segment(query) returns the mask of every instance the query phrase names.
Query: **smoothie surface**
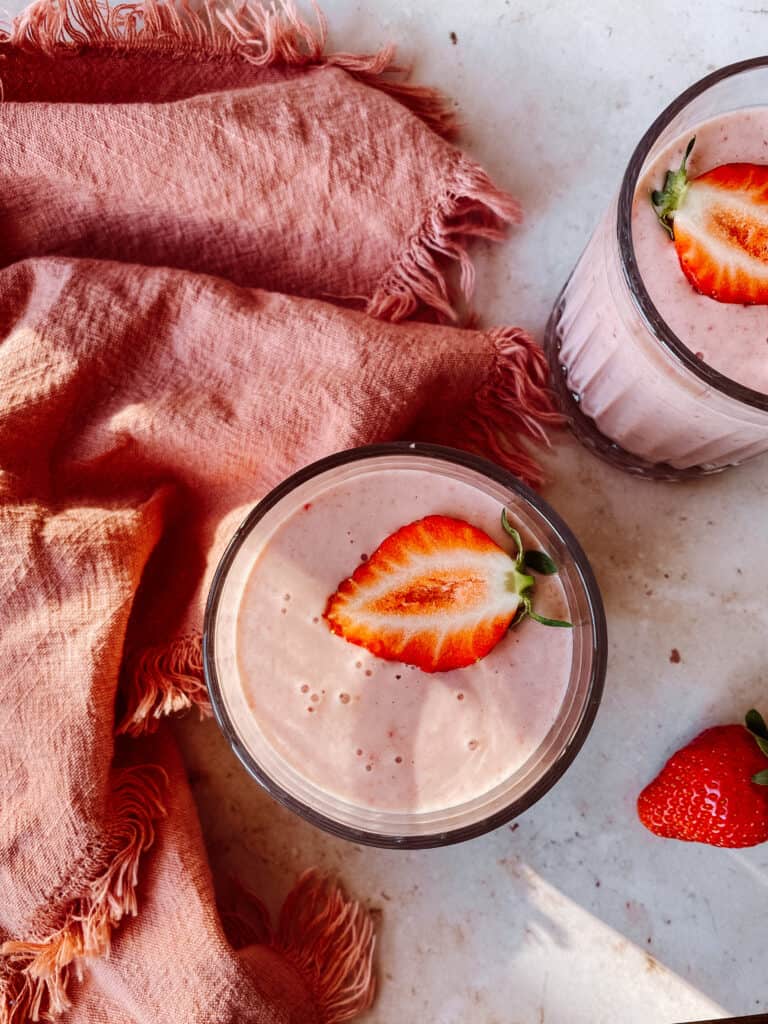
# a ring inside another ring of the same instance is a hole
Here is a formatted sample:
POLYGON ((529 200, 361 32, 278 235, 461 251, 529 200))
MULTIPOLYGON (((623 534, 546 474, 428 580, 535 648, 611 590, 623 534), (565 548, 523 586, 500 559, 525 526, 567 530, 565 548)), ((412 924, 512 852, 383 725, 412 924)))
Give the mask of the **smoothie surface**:
MULTIPOLYGON (((328 597, 385 538, 401 526, 431 514, 449 515, 477 525, 510 553, 514 545, 500 526, 501 504, 472 485, 430 471, 372 470, 363 476, 327 487, 278 526, 258 554, 242 593, 236 627, 238 674, 246 701, 265 740, 294 769, 333 796, 362 807, 391 812, 441 810, 483 795, 519 769, 539 747, 558 716, 571 674, 572 633, 524 619, 484 659, 468 667, 429 675, 414 667, 382 659, 332 633, 322 616, 328 597)), ((566 597, 557 576, 537 577, 536 609, 554 618, 570 618, 566 597)), ((533 535, 521 529, 526 547, 542 547, 533 535)))

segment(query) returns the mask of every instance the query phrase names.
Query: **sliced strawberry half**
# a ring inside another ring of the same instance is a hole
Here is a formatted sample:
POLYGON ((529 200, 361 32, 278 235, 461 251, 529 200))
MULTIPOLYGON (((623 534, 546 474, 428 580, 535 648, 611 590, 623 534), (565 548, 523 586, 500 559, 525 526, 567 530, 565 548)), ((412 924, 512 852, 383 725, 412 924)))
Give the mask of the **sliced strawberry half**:
POLYGON ((406 525, 387 537, 367 561, 358 566, 352 576, 342 582, 328 601, 323 616, 334 633, 384 659, 412 664, 429 673, 466 667, 490 653, 514 622, 527 615, 545 624, 567 626, 571 624, 544 618, 533 612, 531 593, 535 579, 523 571, 525 565, 545 573, 556 571, 554 564, 543 552, 524 552, 519 533, 511 526, 504 511, 502 521, 518 547, 513 558, 480 529, 464 521, 436 514, 406 525))
POLYGON ((660 222, 672 237, 682 270, 692 285, 700 292, 722 303, 768 304, 768 166, 745 163, 733 163, 721 165, 695 178, 688 179, 686 164, 695 143, 695 137, 688 145, 679 170, 667 172, 663 190, 653 192, 651 198, 660 222))

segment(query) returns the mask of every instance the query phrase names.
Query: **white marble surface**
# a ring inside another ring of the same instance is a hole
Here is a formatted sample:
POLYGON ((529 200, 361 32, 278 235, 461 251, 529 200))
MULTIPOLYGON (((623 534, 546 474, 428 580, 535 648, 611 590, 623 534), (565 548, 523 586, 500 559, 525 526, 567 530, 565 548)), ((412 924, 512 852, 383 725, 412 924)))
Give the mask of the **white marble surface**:
MULTIPOLYGON (((449 1024, 656 1024, 768 1011, 768 848, 731 852, 658 840, 637 824, 634 797, 676 746, 709 724, 736 719, 754 702, 768 711, 768 613, 766 609, 768 458, 695 484, 651 484, 624 477, 562 438, 548 462, 555 481, 545 493, 575 529, 592 561, 604 594, 611 638, 606 693, 596 726, 572 768, 551 793, 514 824, 473 842, 436 851, 401 853, 360 848, 323 835, 274 804, 239 768, 213 723, 186 722, 181 731, 213 861, 242 875, 275 908, 301 869, 317 863, 338 873, 352 891, 381 912, 380 997, 366 1024, 418 1021, 449 1024), (680 650, 680 664, 670 663, 671 648, 680 650)), ((519 323, 540 335, 551 304, 618 181, 632 147, 657 112, 685 86, 721 64, 757 54, 768 29, 768 11, 752 0, 693 4, 672 0, 474 0, 323 0, 337 48, 361 50, 393 39, 414 63, 416 79, 441 86, 455 98, 466 126, 462 142, 525 206, 527 221, 503 246, 478 250, 478 306, 487 323, 519 323)))

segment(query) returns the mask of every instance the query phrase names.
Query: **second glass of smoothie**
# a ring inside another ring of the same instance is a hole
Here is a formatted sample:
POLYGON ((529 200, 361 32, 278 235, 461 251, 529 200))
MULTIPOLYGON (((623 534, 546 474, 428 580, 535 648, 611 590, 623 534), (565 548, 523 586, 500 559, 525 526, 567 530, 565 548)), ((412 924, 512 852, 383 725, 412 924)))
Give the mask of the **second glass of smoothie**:
POLYGON ((315 824, 357 842, 396 847, 434 846, 469 838, 506 822, 548 791, 574 757, 591 725, 602 690, 606 653, 605 622, 599 594, 586 558, 567 528, 547 505, 507 472, 472 455, 434 446, 401 444, 359 449, 329 457, 296 474, 259 503, 233 539, 217 572, 210 594, 204 636, 206 678, 218 721, 245 767, 273 796, 315 824), (558 571, 534 554, 532 568, 519 567, 523 587, 530 579, 531 610, 511 627, 505 618, 506 587, 514 582, 515 530, 524 548, 547 554, 558 571), (499 567, 501 593, 479 596, 489 613, 472 641, 492 639, 479 653, 458 643, 475 596, 484 589, 485 564, 499 567), (373 615, 375 636, 340 629, 339 596, 364 593, 351 617, 373 615), (466 585, 469 589, 456 614, 433 613, 420 588, 439 599, 466 585), (418 586, 391 583, 417 569, 418 586), (453 569, 467 565, 471 573, 457 582, 453 569), (537 616, 571 623, 567 627, 543 624, 537 616), (402 615, 409 602, 418 603, 418 616, 402 615))
POLYGON ((719 189, 715 205, 700 212, 688 201, 707 238, 708 252, 693 254, 700 264, 720 263, 731 282, 764 278, 768 287, 768 211, 760 191, 768 180, 768 58, 758 58, 719 70, 688 89, 662 113, 640 142, 629 163, 619 195, 594 234, 556 304, 547 329, 546 344, 555 385, 577 437, 619 468, 650 477, 677 479, 718 471, 768 450, 768 304, 747 289, 744 302, 721 286, 708 295, 706 274, 702 272, 695 286, 683 271, 672 221, 665 231, 650 199, 663 188, 668 171, 678 170, 690 145, 686 166, 688 182, 716 168, 735 168, 719 176, 720 183, 741 180, 741 187, 719 189), (743 188, 745 179, 755 194, 755 206, 743 188), (745 176, 746 166, 757 168, 745 176))

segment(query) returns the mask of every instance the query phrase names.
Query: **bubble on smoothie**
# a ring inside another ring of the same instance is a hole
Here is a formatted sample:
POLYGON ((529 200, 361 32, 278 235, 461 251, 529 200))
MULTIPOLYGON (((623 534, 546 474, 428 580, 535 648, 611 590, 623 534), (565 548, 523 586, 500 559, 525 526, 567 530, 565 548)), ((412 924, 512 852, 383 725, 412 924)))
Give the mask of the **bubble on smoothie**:
POLYGON ((403 760, 402 756, 399 755, 395 757, 395 763, 400 764, 401 764, 403 760))
POLYGON ((345 692, 339 693, 339 701, 343 704, 347 704, 350 702, 351 698, 349 694, 345 692))
POLYGON ((359 669, 362 668, 362 661, 356 661, 355 663, 355 667, 359 669))
POLYGON ((313 703, 315 703, 319 702, 320 698, 320 697, 317 693, 313 693, 310 698, 313 703))
POLYGON ((315 710, 312 706, 308 706, 306 710, 311 713, 315 710))
POLYGON ((309 692, 309 685, 305 683, 301 685, 300 690, 301 693, 305 694, 309 692))
POLYGON ((457 699, 458 701, 462 701, 466 698, 465 697, 464 693, 458 693, 457 695, 457 699))
POLYGON ((366 669, 365 674, 367 677, 371 677, 373 674, 372 670, 368 669, 366 669))
POLYGON ((316 624, 320 621, 318 616, 314 616, 316 617, 313 617, 312 622, 316 624))
POLYGON ((291 596, 290 593, 286 593, 284 596, 284 600, 287 602, 291 600, 291 596))
POLYGON ((287 614, 287 609, 284 607, 282 607, 281 610, 281 614, 283 614, 283 615, 287 614))
POLYGON ((373 770, 373 766, 371 763, 367 763, 365 767, 365 770, 369 772, 373 770))
POLYGON ((356 751, 356 755, 359 756, 363 756, 364 751, 360 748, 359 747, 356 751))
POLYGON ((470 739, 467 745, 469 750, 474 751, 479 747, 479 741, 476 739, 470 739))

